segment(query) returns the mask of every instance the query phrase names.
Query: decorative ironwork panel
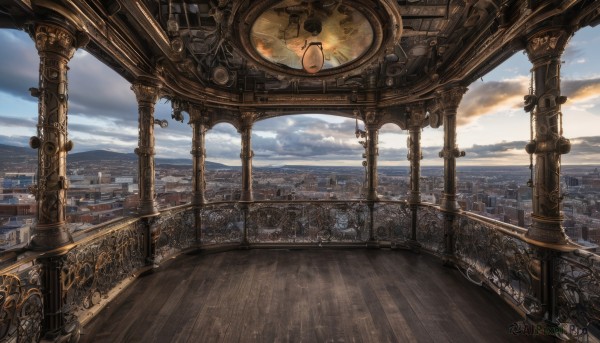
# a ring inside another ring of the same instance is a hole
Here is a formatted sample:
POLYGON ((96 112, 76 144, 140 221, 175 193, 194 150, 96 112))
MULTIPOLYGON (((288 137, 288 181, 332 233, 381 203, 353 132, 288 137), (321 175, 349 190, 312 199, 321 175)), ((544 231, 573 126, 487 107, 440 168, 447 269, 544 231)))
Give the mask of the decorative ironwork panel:
POLYGON ((244 218, 243 213, 237 205, 233 203, 222 203, 203 206, 201 214, 201 235, 203 244, 236 243, 240 243, 243 235, 244 223, 244 218))
POLYGON ((194 211, 192 207, 186 207, 162 212, 160 216, 151 226, 152 236, 156 248, 155 251, 154 262, 158 263, 163 259, 177 252, 193 246, 196 242, 196 235, 194 221, 194 211))
POLYGON ((377 240, 388 241, 405 241, 410 238, 411 220, 411 209, 406 203, 391 203, 379 202, 381 203, 376 203, 374 213, 374 225, 375 237, 377 240))
POLYGON ((459 215, 459 221, 455 234, 455 255, 459 263, 466 268, 466 277, 475 282, 484 282, 494 287, 498 292, 508 295, 516 305, 521 307, 527 313, 537 313, 541 310, 541 306, 534 293, 534 275, 538 275, 539 261, 534 257, 534 252, 527 243, 515 237, 503 232, 493 224, 471 218, 464 215, 459 215))
POLYGON ((277 242, 288 243, 314 243, 367 241, 368 237, 367 225, 369 212, 366 204, 359 202, 273 202, 271 203, 257 203, 251 206, 248 219, 249 241, 253 243, 277 242))
POLYGON ((444 220, 443 213, 437 208, 430 206, 419 206, 417 212, 417 240, 422 246, 424 248, 440 254, 444 251, 444 220))
POLYGON ((0 275, 0 342, 39 342, 44 315, 43 296, 41 290, 41 274, 42 270, 41 265, 30 263, 30 266, 20 266, 17 271, 7 273, 0 275))
POLYGON ((136 221, 116 230, 107 232, 98 237, 77 246, 63 257, 61 272, 65 302, 65 311, 70 315, 76 315, 99 304, 117 285, 128 278, 132 277, 134 272, 145 265, 144 243, 144 231, 142 226, 136 221))
POLYGON ((570 330, 573 335, 586 335, 592 325, 597 331, 600 326, 600 256, 589 252, 577 250, 571 253, 566 254, 557 259, 556 265, 558 277, 558 284, 555 289, 557 295, 558 315, 558 320, 562 323, 567 323, 570 329, 576 328, 576 330, 570 330))

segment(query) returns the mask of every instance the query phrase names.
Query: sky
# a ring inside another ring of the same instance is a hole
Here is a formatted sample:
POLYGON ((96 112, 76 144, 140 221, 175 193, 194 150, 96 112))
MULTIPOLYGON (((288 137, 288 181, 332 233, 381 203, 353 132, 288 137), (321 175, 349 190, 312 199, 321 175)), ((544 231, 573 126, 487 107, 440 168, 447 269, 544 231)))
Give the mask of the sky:
MULTIPOLYGON (((457 144, 467 155, 457 160, 457 165, 529 165, 529 157, 523 149, 530 136, 529 115, 522 108, 524 95, 528 93, 531 65, 524 53, 519 52, 490 73, 470 85, 458 109, 457 144)), ((137 104, 129 83, 84 50, 78 50, 69 64, 69 138, 76 144, 73 153, 99 149, 132 153, 137 145, 137 104)), ((254 126, 252 140, 255 166, 297 164, 361 166, 363 149, 354 135, 355 120, 315 113, 311 115, 298 115, 275 118, 257 122, 254 126)), ((600 28, 587 27, 576 33, 565 50, 561 72, 561 90, 569 99, 562 107, 564 136, 572 141, 572 151, 561 159, 563 164, 599 164, 600 158, 600 28)), ((21 31, 2 29, 0 33, 0 46, 11 47, 0 51, 0 144, 27 146, 30 137, 36 135, 37 113, 37 99, 30 96, 28 88, 37 87, 39 57, 30 36, 21 31)), ((189 158, 192 132, 189 125, 171 120, 170 103, 160 100, 156 107, 155 118, 169 120, 169 127, 155 129, 157 157, 189 158)), ((206 133, 207 160, 232 165, 240 165, 240 136, 232 125, 218 124, 206 133)), ((393 124, 387 124, 379 132, 379 166, 408 166, 406 142, 408 133, 393 124)), ((433 129, 428 127, 422 131, 423 165, 443 165, 443 160, 437 156, 443 144, 443 128, 433 129)))

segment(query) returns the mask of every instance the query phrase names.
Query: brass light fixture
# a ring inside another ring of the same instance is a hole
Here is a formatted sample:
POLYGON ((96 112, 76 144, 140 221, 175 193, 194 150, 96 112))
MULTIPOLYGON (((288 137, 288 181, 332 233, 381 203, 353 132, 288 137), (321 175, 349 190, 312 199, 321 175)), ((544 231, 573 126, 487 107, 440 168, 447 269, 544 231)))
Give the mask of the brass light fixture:
POLYGON ((311 74, 317 73, 323 68, 325 60, 324 59, 323 47, 321 42, 311 42, 306 48, 302 58, 302 66, 305 71, 311 74))

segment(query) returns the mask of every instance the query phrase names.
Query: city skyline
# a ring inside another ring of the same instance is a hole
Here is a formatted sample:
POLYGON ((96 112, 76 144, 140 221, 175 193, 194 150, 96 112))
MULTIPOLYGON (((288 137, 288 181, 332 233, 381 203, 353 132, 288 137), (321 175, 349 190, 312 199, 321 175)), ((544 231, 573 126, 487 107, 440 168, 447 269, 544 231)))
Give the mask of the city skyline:
MULTIPOLYGON (((471 84, 458 109, 457 144, 467 155, 458 161, 458 165, 529 165, 529 157, 523 149, 529 138, 529 116, 522 108, 523 96, 528 93, 530 63, 522 52, 518 53, 481 79, 471 84)), ((137 144, 137 105, 129 83, 84 50, 79 50, 69 64, 69 138, 75 142, 74 152, 101 149, 122 152, 133 152, 137 144)), ((354 135, 355 120, 346 118, 315 114, 280 117, 257 122, 253 129, 254 166, 293 164, 336 165, 360 166, 363 149, 354 135)), ((571 153, 563 156, 563 164, 593 164, 600 160, 600 134, 594 123, 600 123, 600 67, 594 63, 594 57, 600 55, 600 38, 595 35, 596 28, 584 28, 573 37, 563 56, 562 83, 563 94, 570 98, 562 109, 564 116, 564 137, 571 139, 573 146, 571 153)), ((36 134, 37 114, 37 100, 29 95, 28 88, 37 86, 39 59, 32 40, 25 32, 3 29, 0 33, 0 42, 12 48, 0 52, 0 58, 7 62, 0 66, 0 99, 4 104, 0 109, 0 143, 26 147, 30 137, 36 134)), ((169 120, 169 128, 156 130, 157 157, 190 158, 191 128, 186 124, 171 120, 170 104, 161 99, 156 107, 155 118, 169 120)), ((207 132, 207 160, 232 165, 239 165, 240 138, 234 127, 228 124, 219 124, 207 132)), ((406 144, 407 132, 389 123, 381 129, 379 137, 379 165, 408 165, 406 144)), ((425 128, 422 133, 423 165, 442 165, 444 161, 437 156, 443 142, 443 129, 425 128)))

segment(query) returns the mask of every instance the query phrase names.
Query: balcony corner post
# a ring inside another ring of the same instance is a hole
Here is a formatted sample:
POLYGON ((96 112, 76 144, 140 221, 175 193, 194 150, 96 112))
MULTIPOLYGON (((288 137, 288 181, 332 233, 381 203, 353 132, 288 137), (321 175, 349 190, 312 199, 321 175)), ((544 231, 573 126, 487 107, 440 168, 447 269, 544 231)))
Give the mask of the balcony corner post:
POLYGON ((155 161, 154 110, 155 104, 159 98, 162 85, 158 79, 144 76, 139 78, 131 87, 135 94, 138 105, 138 120, 139 124, 138 141, 138 147, 134 150, 138 157, 138 169, 139 201, 138 214, 143 217, 149 217, 159 215, 156 202, 155 185, 155 161))

